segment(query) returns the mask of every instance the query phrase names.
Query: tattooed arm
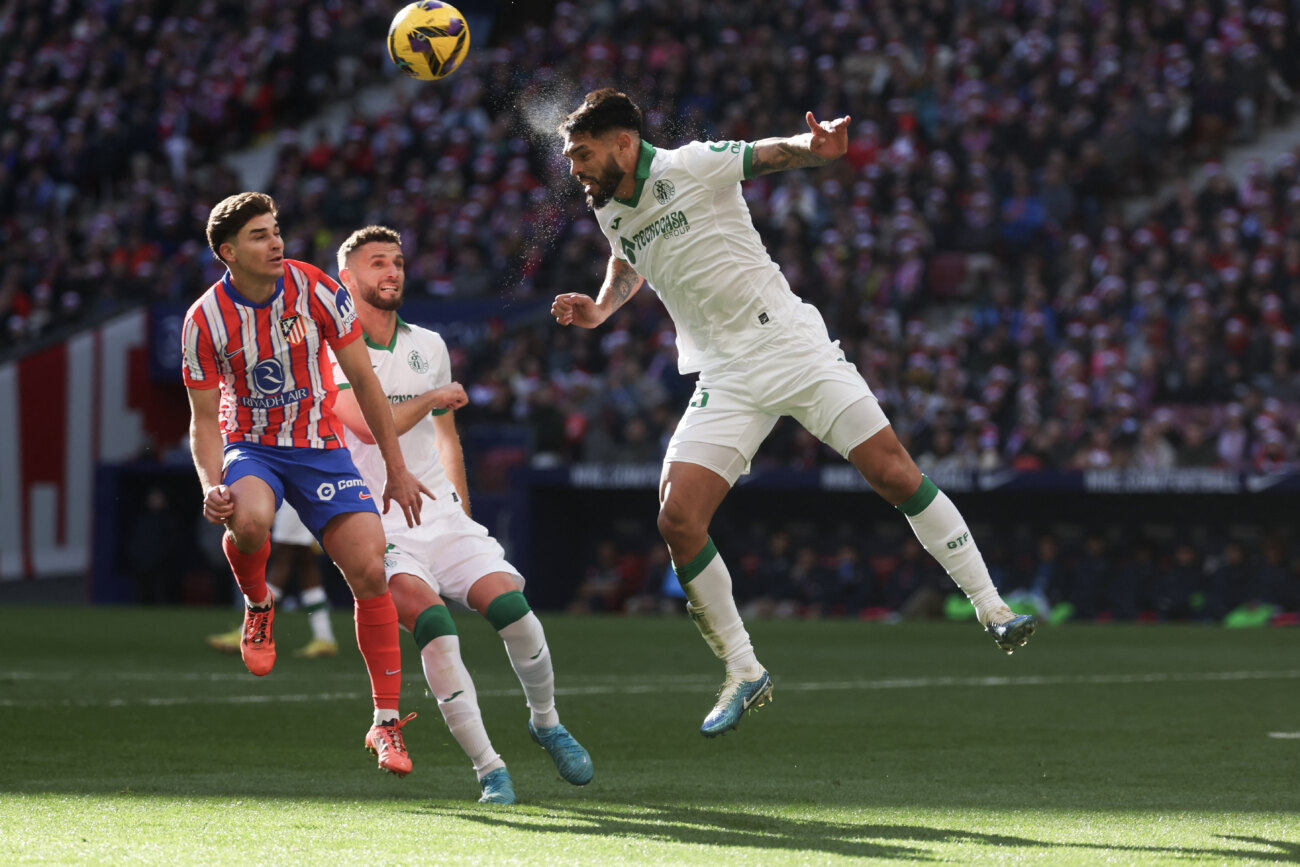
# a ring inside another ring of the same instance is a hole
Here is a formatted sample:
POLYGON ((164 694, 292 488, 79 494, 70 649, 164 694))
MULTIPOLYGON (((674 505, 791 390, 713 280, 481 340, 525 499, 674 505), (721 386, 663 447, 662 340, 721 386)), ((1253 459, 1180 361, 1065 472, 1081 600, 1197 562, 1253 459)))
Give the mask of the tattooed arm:
POLYGON ((808 112, 805 117, 811 132, 788 138, 769 138, 753 143, 752 168, 754 176, 792 169, 818 166, 823 165, 843 155, 847 150, 849 117, 845 116, 823 124, 815 119, 812 113, 808 112))
POLYGON ((638 291, 644 280, 627 262, 611 254, 605 280, 596 299, 582 293, 568 293, 557 296, 551 308, 551 313, 561 325, 576 325, 586 328, 595 328, 601 324, 638 291))

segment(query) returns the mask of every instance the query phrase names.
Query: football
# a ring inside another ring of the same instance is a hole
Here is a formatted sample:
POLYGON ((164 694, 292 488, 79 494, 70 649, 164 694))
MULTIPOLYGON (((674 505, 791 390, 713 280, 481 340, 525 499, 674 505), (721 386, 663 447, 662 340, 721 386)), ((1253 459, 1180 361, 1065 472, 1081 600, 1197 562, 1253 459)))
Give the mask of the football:
POLYGON ((407 75, 420 80, 438 80, 454 72, 461 64, 468 52, 470 41, 469 27, 464 17, 453 5, 437 0, 419 0, 404 7, 394 16, 388 35, 388 52, 394 64, 407 75))

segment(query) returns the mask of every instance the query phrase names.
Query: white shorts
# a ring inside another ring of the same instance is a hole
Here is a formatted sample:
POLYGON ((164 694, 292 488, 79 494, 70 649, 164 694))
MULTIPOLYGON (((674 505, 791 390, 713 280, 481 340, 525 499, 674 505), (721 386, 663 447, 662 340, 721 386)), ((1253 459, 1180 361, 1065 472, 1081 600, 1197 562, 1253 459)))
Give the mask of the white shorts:
POLYGON ((850 451, 889 424, 884 412, 857 368, 846 361, 836 342, 767 355, 752 366, 733 368, 722 374, 703 374, 666 450, 665 462, 682 461, 707 467, 733 483, 748 470, 755 453, 781 416, 791 416, 812 434, 847 458, 850 451))
POLYGON ((274 544, 288 544, 304 546, 316 545, 316 540, 293 508, 285 501, 276 513, 271 531, 271 539, 274 544))
POLYGON ((422 507, 421 523, 412 528, 403 525, 399 528, 385 525, 385 534, 389 547, 385 554, 384 565, 388 580, 397 574, 407 573, 420 578, 445 600, 453 600, 468 607, 467 596, 472 585, 488 574, 502 572, 512 575, 521 591, 525 580, 506 559, 504 550, 485 528, 464 513, 457 495, 445 493, 422 507))

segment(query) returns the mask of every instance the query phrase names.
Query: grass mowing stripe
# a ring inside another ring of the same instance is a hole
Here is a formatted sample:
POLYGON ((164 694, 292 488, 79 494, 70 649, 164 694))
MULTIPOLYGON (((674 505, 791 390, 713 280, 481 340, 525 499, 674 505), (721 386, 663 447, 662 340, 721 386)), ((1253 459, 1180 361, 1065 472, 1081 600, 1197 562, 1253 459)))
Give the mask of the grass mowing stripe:
MULTIPOLYGON (((942 687, 973 688, 1019 686, 1106 685, 1292 679, 1300 678, 1300 670, 1256 671, 1090 675, 959 678, 948 677, 814 682, 780 682, 782 691, 812 692, 938 688, 942 687)), ((95 699, 91 698, 47 700, 0 699, 0 707, 126 707, 135 706, 156 707, 201 704, 266 704, 278 702, 297 703, 316 701, 357 700, 365 697, 365 692, 340 692, 309 694, 223 695, 95 699)), ((703 683, 701 678, 656 678, 654 683, 557 687, 554 694, 559 697, 654 694, 669 687, 680 689, 703 683)), ((521 693, 516 689, 478 689, 480 698, 509 698, 521 693)), ((1277 733, 1271 736, 1282 738, 1300 735, 1277 733)), ((138 680, 127 673, 118 673, 123 679, 138 680)), ((240 679, 252 682, 252 675, 245 675, 240 679)), ((164 676, 158 676, 157 681, 169 680, 164 676)), ((9 675, 0 671, 0 680, 9 675)))

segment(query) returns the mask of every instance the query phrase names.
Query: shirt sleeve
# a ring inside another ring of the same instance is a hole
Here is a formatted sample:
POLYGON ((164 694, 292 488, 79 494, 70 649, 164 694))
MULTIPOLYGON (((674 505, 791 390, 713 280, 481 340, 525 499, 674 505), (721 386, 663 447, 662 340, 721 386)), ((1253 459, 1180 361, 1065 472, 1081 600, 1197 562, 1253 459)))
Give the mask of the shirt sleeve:
MULTIPOLYGON (((445 342, 441 336, 432 332, 427 347, 433 367, 432 388, 439 388, 452 383, 450 355, 445 342)), ((450 411, 446 408, 439 408, 431 411, 431 415, 438 416, 450 411)))
POLYGON ((707 188, 716 189, 753 177, 752 165, 753 143, 738 141, 720 141, 716 142, 693 142, 681 148, 682 165, 693 177, 707 188))
POLYGON ((189 388, 206 390, 219 387, 221 379, 217 369, 210 334, 204 324, 199 324, 204 315, 198 308, 190 311, 183 323, 182 334, 182 374, 185 385, 189 388))
POLYGON ((357 317, 355 303, 348 289, 340 285, 322 272, 314 276, 316 281, 312 291, 311 309, 326 342, 331 347, 344 347, 362 336, 361 326, 357 317))

